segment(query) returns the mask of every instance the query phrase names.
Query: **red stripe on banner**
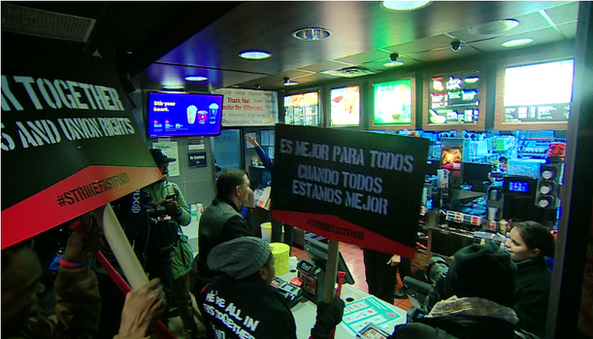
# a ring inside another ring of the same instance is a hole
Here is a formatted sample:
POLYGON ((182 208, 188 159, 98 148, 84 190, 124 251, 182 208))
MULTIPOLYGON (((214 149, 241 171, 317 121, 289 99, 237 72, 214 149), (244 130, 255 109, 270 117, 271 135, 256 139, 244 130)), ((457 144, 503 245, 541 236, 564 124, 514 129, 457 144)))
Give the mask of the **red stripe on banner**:
POLYGON ((96 166, 90 166, 65 179, 6 209, 1 212, 1 248, 3 249, 63 223, 106 204, 132 192, 137 189, 142 188, 162 178, 160 170, 155 167, 96 166))
POLYGON ((397 254, 406 258, 413 259, 415 255, 415 249, 406 246, 359 226, 333 215, 329 215, 297 212, 287 211, 273 210, 273 219, 314 233, 329 239, 356 245, 362 247, 391 254, 397 254))

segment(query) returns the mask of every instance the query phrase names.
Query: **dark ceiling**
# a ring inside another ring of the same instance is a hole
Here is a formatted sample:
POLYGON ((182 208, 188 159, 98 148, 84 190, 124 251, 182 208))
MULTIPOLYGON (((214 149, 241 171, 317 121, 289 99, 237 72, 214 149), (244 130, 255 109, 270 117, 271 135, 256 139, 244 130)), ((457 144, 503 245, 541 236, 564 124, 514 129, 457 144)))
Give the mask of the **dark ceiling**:
MULTIPOLYGON (((184 80, 185 75, 206 75, 209 88, 234 87, 276 90, 283 88, 283 78, 289 78, 304 86, 337 79, 347 73, 340 69, 356 66, 359 71, 375 73, 390 71, 383 64, 390 60, 390 54, 398 53, 404 69, 460 58, 480 59, 505 50, 500 43, 517 38, 531 38, 535 40, 528 47, 572 40, 576 35, 578 2, 532 1, 502 1, 498 2, 478 1, 434 1, 424 8, 410 12, 397 12, 385 10, 378 1, 245 2, 12 2, 16 5, 90 18, 96 21, 87 42, 76 42, 87 52, 113 50, 136 87, 146 89, 159 89, 164 85, 181 85, 191 91, 192 85, 184 80), (305 27, 322 27, 331 30, 331 38, 321 41, 298 41, 291 36, 294 31, 305 27), (512 30, 501 32, 485 32, 481 25, 508 18, 517 19, 520 24, 512 30), (237 54, 248 49, 264 50, 273 54, 268 60, 242 60, 237 54), (465 46, 455 54, 449 47, 453 40, 460 40, 465 46), (479 34, 471 33, 472 29, 483 32, 479 34)), ((5 5, 11 2, 2 2, 3 34, 7 25, 5 19, 5 5)))

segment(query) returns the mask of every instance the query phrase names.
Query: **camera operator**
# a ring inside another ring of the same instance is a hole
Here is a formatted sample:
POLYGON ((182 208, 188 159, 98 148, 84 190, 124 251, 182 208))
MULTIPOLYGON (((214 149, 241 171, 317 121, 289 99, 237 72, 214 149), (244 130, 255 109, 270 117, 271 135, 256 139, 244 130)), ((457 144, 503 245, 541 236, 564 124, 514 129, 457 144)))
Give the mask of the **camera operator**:
POLYGON ((197 326, 194 320, 190 295, 189 273, 191 266, 191 256, 175 255, 181 253, 180 242, 185 237, 180 227, 189 225, 191 217, 188 206, 177 184, 167 180, 169 163, 177 160, 168 157, 159 149, 150 149, 151 156, 165 178, 148 186, 144 190, 156 205, 164 208, 164 215, 159 216, 156 229, 149 234, 149 247, 158 251, 147 251, 147 262, 151 265, 147 266, 147 271, 160 278, 164 283, 167 293, 168 300, 172 301, 171 304, 177 304, 179 315, 183 324, 185 339, 194 339, 197 334, 197 326), (168 232, 175 233, 171 236, 168 232))

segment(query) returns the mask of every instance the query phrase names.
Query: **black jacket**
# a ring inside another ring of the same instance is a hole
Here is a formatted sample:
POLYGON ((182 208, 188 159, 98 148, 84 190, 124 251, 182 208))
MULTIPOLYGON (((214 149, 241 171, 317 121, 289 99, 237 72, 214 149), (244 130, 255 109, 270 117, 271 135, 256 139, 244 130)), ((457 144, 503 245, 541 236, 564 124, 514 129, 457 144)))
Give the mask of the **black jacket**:
POLYGON ((197 268, 201 276, 208 277, 213 277, 213 272, 210 271, 207 265, 207 257, 210 251, 217 245, 230 240, 243 236, 252 236, 253 232, 251 228, 239 211, 238 207, 231 201, 225 198, 220 197, 216 197, 208 207, 204 211, 200 219, 198 244, 199 252, 194 260, 197 260, 197 268))
POLYGON ((534 333, 542 337, 546 326, 549 297, 551 286, 552 273, 548 269, 544 258, 541 256, 535 259, 532 259, 517 263, 517 271, 513 309, 515 310, 519 319, 519 326, 530 332, 534 333))

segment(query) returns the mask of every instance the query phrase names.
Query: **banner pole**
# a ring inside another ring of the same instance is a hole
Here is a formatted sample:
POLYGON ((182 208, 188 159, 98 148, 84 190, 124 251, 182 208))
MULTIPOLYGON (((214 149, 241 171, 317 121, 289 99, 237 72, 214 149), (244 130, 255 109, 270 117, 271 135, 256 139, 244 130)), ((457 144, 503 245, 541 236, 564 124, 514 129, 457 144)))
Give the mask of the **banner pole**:
POLYGON ((93 211, 94 215, 100 225, 103 225, 103 231, 108 243, 133 290, 135 291, 148 282, 148 278, 142 267, 118 221, 110 204, 108 204, 93 211))
POLYGON ((326 274, 324 296, 324 302, 329 303, 334 299, 335 291, 335 285, 337 274, 338 259, 339 247, 339 242, 335 240, 330 239, 328 249, 328 258, 326 268, 326 274))

